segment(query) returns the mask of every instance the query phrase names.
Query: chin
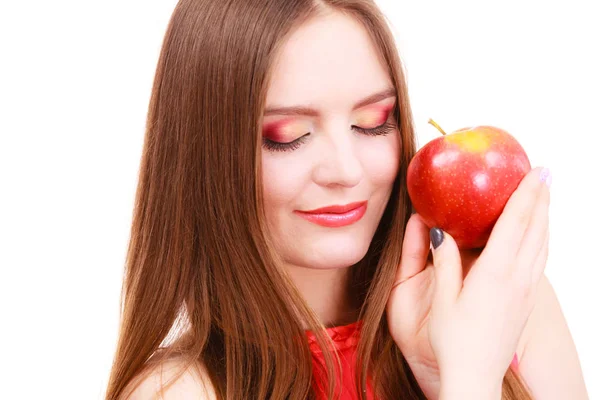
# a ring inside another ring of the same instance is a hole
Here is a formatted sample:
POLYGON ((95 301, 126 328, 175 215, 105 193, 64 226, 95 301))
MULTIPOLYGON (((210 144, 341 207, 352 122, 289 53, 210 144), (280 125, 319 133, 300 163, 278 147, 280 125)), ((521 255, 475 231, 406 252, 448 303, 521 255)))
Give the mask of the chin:
POLYGON ((361 260, 367 253, 370 243, 370 239, 366 237, 362 238, 341 238, 328 238, 316 241, 301 247, 304 251, 299 255, 302 259, 300 264, 310 268, 327 269, 346 268, 355 264, 361 260))

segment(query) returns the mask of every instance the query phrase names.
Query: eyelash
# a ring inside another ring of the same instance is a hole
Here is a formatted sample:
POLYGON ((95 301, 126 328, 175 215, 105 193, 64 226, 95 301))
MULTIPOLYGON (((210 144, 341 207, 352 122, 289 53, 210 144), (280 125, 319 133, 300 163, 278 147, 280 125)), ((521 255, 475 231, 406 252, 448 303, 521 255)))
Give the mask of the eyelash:
MULTIPOLYGON (((263 138, 263 147, 270 151, 292 151, 297 149, 305 142, 306 138, 311 133, 308 133, 291 142, 286 143, 282 143, 276 142, 266 138, 263 138)), ((374 128, 368 129, 363 128, 356 126, 351 126, 356 130, 361 133, 370 136, 381 136, 385 135, 389 133, 396 128, 396 125, 390 122, 387 122, 382 125, 374 128)))

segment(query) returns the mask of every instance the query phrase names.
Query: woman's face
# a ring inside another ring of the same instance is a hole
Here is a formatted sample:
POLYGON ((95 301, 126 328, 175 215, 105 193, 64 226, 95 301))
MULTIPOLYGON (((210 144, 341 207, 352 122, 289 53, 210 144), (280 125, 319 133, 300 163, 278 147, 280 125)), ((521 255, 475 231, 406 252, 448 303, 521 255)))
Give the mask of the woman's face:
POLYGON ((392 82, 366 32, 357 21, 336 13, 311 22, 303 26, 290 38, 276 62, 268 91, 265 111, 262 123, 263 147, 262 152, 263 186, 268 225, 277 250, 286 263, 309 268, 344 268, 354 264, 364 257, 386 206, 398 168, 400 139, 392 113, 397 100, 392 82), (345 205, 366 202, 366 206, 341 214, 308 214, 304 212, 334 205, 345 205), (280 109, 296 106, 296 112, 290 111, 280 109))

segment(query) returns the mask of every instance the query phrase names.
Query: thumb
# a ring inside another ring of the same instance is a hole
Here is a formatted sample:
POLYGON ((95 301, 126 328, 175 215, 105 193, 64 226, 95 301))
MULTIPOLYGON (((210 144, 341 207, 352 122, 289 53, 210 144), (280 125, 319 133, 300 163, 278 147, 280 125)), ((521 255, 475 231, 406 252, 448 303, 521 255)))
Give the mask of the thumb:
POLYGON ((403 242, 400 264, 397 270, 395 281, 395 285, 399 284, 415 276, 426 267, 429 250, 429 230, 427 226, 419 215, 415 213, 410 218, 406 227, 403 242))
POLYGON ((436 286, 434 294, 434 303, 445 304, 453 304, 459 296, 462 286, 463 280, 461 256, 457 245, 452 236, 438 228, 433 227, 430 231, 430 238, 433 251, 433 259, 436 282, 436 286))

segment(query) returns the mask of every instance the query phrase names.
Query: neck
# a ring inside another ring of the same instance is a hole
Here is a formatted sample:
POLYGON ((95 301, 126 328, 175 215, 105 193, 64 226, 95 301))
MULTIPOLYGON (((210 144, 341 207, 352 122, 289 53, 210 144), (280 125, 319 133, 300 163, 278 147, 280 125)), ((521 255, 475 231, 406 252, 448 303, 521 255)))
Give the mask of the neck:
MULTIPOLYGON (((314 311, 317 315, 320 321, 327 327, 346 325, 356 321, 358 316, 358 311, 352 300, 348 290, 348 278, 349 268, 321 269, 317 269, 295 266, 288 266, 288 270, 291 278, 308 304, 314 311)), ((306 325, 303 328, 308 329, 306 325)))

